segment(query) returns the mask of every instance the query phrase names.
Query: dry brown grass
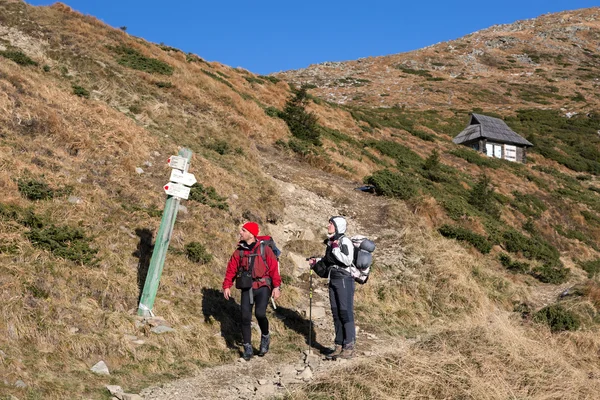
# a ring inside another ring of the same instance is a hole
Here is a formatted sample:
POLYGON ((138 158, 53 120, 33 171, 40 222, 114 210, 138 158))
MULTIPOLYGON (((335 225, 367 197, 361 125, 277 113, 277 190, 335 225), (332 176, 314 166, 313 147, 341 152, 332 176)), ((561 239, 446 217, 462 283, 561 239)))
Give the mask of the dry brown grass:
MULTIPOLYGON (((215 63, 187 62, 184 53, 165 50, 74 11, 61 3, 48 7, 32 7, 12 1, 10 7, 26 8, 32 21, 9 20, 11 40, 41 65, 27 68, 2 58, 0 64, 0 187, 4 204, 30 208, 56 225, 82 228, 98 252, 99 263, 94 266, 67 261, 33 245, 24 237, 30 228, 7 216, 0 216, 0 375, 9 384, 0 384, 0 393, 25 398, 61 399, 68 397, 104 398, 104 385, 115 381, 131 392, 151 384, 193 374, 202 367, 234 361, 239 353, 223 339, 238 330, 236 306, 218 302, 224 266, 235 245, 238 225, 251 215, 263 224, 286 207, 274 185, 261 171, 260 148, 291 136, 284 122, 266 115, 261 106, 282 107, 291 94, 286 83, 249 84, 244 72, 215 63), (227 198, 228 211, 189 201, 178 215, 154 310, 175 328, 175 332, 159 336, 136 324, 140 230, 155 235, 161 219, 151 211, 163 209, 164 195, 161 188, 168 178, 167 158, 183 146, 195 151, 190 170, 201 183, 227 198), (172 76, 159 76, 122 67, 107 46, 126 45, 175 67, 172 76), (44 181, 54 188, 70 186, 80 202, 71 204, 66 196, 43 201, 29 201, 19 194, 16 181, 27 175, 44 181), (214 260, 204 265, 192 263, 184 254, 185 245, 193 240, 204 244, 214 260), (110 379, 93 375, 88 368, 103 359, 112 371, 110 379), (74 83, 91 91, 89 100, 72 94, 74 83), (201 71, 226 74, 234 89, 201 71), (219 139, 230 147, 223 155, 209 146, 219 139), (13 386, 19 378, 29 385, 24 391, 13 386), (171 82, 172 88, 158 88, 158 81, 171 82), (208 311, 214 302, 224 309, 220 312, 208 311), (134 345, 129 336, 145 341, 134 345), (47 32, 43 41, 36 33, 47 32)), ((392 350, 370 365, 361 364, 311 385, 297 399, 327 392, 335 398, 578 398, 589 398, 597 388, 595 358, 599 344, 593 333, 593 315, 584 331, 551 337, 544 328, 526 325, 506 313, 515 299, 526 300, 529 293, 521 281, 505 275, 494 261, 469 252, 429 230, 444 219, 437 204, 425 200, 411 209, 430 218, 429 225, 398 202, 378 211, 370 224, 383 227, 372 282, 358 290, 356 317, 361 328, 398 342, 407 336, 417 338, 417 344, 399 355, 392 350)), ((307 157, 304 163, 358 181, 379 167, 350 146, 325 140, 323 155, 307 157)), ((301 329, 271 317, 275 343, 273 354, 279 359, 294 358, 306 345, 301 329)), ((370 136, 342 109, 311 103, 322 124, 359 140, 370 136)), ((297 279, 297 287, 287 287, 279 305, 291 313, 306 302, 305 280, 297 279)), ((350 206, 342 190, 316 178, 312 190, 342 209, 350 206)), ((442 154, 442 161, 477 176, 479 169, 464 160, 442 154)), ((321 249, 321 243, 290 242, 288 250, 308 255, 321 249)), ((404 141, 425 157, 435 145, 407 136, 404 141)), ((598 289, 590 286, 586 301, 571 307, 598 307, 598 289)), ((394 132, 384 128, 373 137, 391 139, 394 132)), ((526 192, 533 185, 520 180, 514 186, 526 192)), ((511 176, 499 175, 494 183, 506 184, 511 176)), ((291 260, 282 257, 282 268, 291 268, 291 260)), ((536 156, 536 164, 556 166, 536 156)), ((282 163, 294 154, 281 154, 282 163)), ((298 325, 306 322, 295 314, 298 325)))

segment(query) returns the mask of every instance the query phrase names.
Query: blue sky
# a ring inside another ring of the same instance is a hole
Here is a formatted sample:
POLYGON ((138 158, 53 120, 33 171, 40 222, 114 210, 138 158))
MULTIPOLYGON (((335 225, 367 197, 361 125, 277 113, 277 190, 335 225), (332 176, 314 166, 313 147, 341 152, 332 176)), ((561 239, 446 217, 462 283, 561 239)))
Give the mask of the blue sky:
MULTIPOLYGON (((401 0, 342 1, 312 0, 295 1, 277 0, 255 1, 245 0, 214 1, 114 0, 63 0, 62 2, 81 13, 93 16, 113 27, 126 26, 128 33, 155 43, 160 43, 194 53, 209 61, 216 61, 234 67, 242 67, 258 74, 262 74, 306 67, 311 64, 329 61, 341 61, 406 52, 444 41, 456 39, 472 32, 498 24, 512 23, 518 20, 533 18, 546 13, 600 6, 600 0, 505 0, 496 2, 461 0, 456 1, 440 0, 405 2, 401 0)), ((26 0, 31 5, 50 5, 56 1, 26 0)))

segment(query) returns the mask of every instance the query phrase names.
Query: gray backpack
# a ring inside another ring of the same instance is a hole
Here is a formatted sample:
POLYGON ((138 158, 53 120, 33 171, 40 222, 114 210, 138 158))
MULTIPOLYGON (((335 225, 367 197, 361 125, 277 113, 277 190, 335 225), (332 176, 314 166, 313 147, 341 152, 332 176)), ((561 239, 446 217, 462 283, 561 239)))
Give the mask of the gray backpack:
POLYGON ((355 281, 360 284, 364 284, 368 281, 372 260, 372 254, 375 249, 375 243, 364 236, 360 235, 357 235, 350 238, 354 246, 354 257, 352 266, 350 267, 350 271, 355 281))

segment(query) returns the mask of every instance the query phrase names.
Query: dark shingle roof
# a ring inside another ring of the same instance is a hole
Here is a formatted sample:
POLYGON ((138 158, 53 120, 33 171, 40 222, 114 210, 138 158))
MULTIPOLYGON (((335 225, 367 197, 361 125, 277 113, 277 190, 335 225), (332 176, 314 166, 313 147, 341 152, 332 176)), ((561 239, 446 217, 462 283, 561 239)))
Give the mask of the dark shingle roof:
POLYGON ((500 119, 479 114, 472 113, 470 124, 460 133, 453 139, 453 143, 460 144, 470 142, 479 138, 484 138, 503 143, 513 144, 523 146, 532 146, 534 145, 510 129, 505 122, 500 119))

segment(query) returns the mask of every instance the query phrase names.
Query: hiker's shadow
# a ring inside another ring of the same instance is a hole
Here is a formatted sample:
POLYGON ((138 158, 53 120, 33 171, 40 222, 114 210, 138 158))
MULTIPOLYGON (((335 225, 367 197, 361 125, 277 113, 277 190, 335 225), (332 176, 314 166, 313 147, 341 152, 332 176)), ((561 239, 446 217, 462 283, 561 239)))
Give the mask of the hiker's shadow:
POLYGON ((222 291, 211 288, 202 288, 202 312, 206 323, 212 324, 215 320, 220 323, 221 335, 224 339, 228 348, 235 349, 239 349, 239 343, 242 343, 241 328, 241 312, 240 307, 231 296, 228 301, 224 297, 222 291))
POLYGON ((152 242, 153 234, 148 228, 137 228, 135 231, 136 235, 140 238, 137 249, 132 255, 139 259, 137 271, 137 281, 139 293, 138 296, 138 304, 140 302, 149 268, 151 258, 154 246, 152 242))
POLYGON ((276 311, 277 317, 282 320, 287 329, 291 329, 305 337, 305 343, 309 345, 309 332, 310 334, 310 344, 313 348, 321 353, 327 353, 329 349, 318 342, 316 333, 314 327, 314 322, 311 324, 309 319, 304 318, 302 315, 295 310, 283 307, 278 305, 276 311))

